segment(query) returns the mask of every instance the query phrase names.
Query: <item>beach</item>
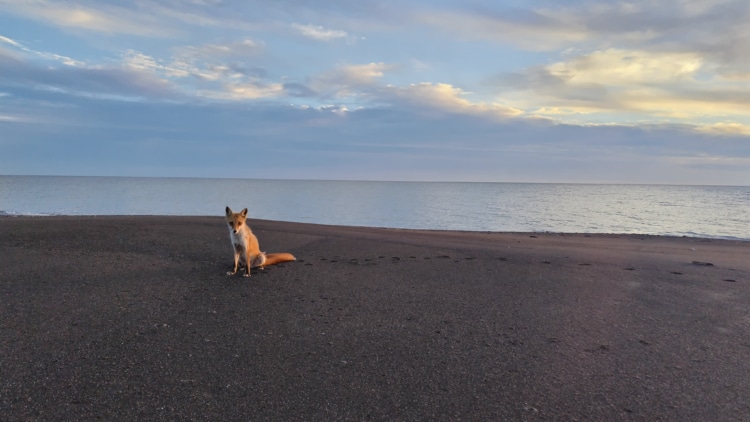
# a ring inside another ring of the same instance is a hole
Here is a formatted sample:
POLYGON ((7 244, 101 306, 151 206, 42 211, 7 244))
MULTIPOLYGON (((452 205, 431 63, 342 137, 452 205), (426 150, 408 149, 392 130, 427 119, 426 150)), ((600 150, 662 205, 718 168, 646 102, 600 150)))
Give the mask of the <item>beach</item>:
POLYGON ((232 265, 232 250, 223 217, 0 217, 0 420, 482 420, 750 420, 750 242, 636 235, 456 232, 365 228, 248 220, 265 252, 293 252, 298 261, 253 270, 251 278, 225 275, 232 265))

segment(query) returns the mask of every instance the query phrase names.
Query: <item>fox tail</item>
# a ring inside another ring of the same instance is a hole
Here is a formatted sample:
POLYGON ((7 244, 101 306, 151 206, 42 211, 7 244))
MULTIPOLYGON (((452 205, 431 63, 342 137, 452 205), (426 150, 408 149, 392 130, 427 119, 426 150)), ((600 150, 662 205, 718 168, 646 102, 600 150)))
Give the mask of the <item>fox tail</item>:
POLYGON ((288 253, 269 253, 264 255, 265 258, 261 266, 265 266, 272 265, 284 262, 292 261, 296 261, 296 258, 292 254, 288 253))

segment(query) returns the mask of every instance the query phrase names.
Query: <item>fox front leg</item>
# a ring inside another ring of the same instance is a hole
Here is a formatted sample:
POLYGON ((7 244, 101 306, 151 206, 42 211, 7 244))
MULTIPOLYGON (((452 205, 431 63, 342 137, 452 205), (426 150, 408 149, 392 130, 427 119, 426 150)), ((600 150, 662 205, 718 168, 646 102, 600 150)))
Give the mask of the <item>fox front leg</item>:
POLYGON ((234 263, 233 270, 228 272, 227 271, 227 275, 233 275, 237 273, 238 269, 238 268, 240 253, 237 249, 238 245, 235 246, 234 259, 234 263))
POLYGON ((246 268, 245 266, 245 271, 243 275, 245 277, 251 277, 251 273, 252 261, 250 253, 247 253, 245 258, 246 268))

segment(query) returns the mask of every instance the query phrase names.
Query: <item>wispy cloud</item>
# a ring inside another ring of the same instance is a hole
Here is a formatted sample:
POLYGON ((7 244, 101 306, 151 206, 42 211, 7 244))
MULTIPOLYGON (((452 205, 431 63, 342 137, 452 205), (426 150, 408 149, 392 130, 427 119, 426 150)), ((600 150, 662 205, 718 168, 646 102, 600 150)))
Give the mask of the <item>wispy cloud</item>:
POLYGON ((236 83, 231 83, 223 85, 221 90, 207 90, 199 91, 198 94, 208 98, 228 100, 253 100, 265 98, 282 97, 285 93, 285 88, 283 84, 277 83, 264 84, 250 81, 236 83))
MULTIPOLYGON (((48 52, 34 50, 16 41, 4 36, 0 36, 0 43, 4 43, 13 47, 16 51, 24 53, 26 55, 47 60, 56 61, 69 66, 85 66, 84 62, 65 56, 48 52)), ((20 58, 22 56, 16 56, 20 58)))
POLYGON ((14 123, 23 122, 28 122, 29 120, 27 117, 23 116, 14 115, 6 114, 0 114, 0 122, 16 122, 14 123))
POLYGON ((492 9, 485 7, 467 6, 466 8, 455 10, 425 10, 415 14, 415 20, 421 24, 429 25, 469 40, 483 40, 514 45, 537 50, 547 50, 560 48, 588 40, 591 36, 591 32, 576 12, 561 6, 554 9, 511 10, 501 9, 492 9))
POLYGON ((13 40, 9 38, 4 36, 0 36, 0 42, 6 43, 19 48, 21 47, 20 44, 13 40))
POLYGON ((719 122, 713 124, 698 126, 696 129, 697 131, 711 135, 738 136, 750 136, 750 125, 734 122, 719 122))
POLYGON ((334 91, 338 95, 349 95, 353 92, 359 89, 368 88, 378 83, 383 77, 387 71, 395 68, 394 65, 379 62, 377 63, 357 64, 341 65, 313 77, 313 86, 320 92, 329 92, 334 91))
POLYGON ((423 110, 438 110, 451 113, 465 113, 486 116, 490 118, 503 117, 515 117, 523 115, 524 111, 520 109, 495 103, 473 102, 467 99, 467 93, 460 89, 449 84, 439 83, 429 83, 425 82, 404 87, 397 87, 389 86, 384 91, 390 96, 397 98, 399 102, 417 105, 423 110))
POLYGON ((297 24, 299 23, 294 23, 290 26, 302 35, 308 38, 319 41, 329 41, 337 39, 346 39, 351 37, 346 31, 330 29, 321 26, 297 24))
POLYGON ((184 56, 194 58, 204 58, 215 59, 251 57, 260 53, 265 49, 265 43, 249 39, 243 39, 225 43, 212 43, 194 46, 187 46, 178 48, 177 52, 179 56, 184 56))
POLYGON ((59 27, 110 34, 127 34, 145 37, 170 35, 174 33, 171 28, 165 26, 157 17, 136 8, 124 7, 111 4, 91 3, 80 1, 60 2, 45 0, 24 0, 18 1, 0 0, 0 4, 7 13, 14 13, 28 18, 45 22, 59 27))
POLYGON ((114 99, 131 100, 139 98, 174 98, 178 96, 176 87, 167 80, 145 71, 150 64, 145 56, 133 61, 138 64, 132 66, 94 65, 87 65, 83 62, 54 54, 31 50, 19 45, 24 54, 14 57, 0 54, 0 65, 5 82, 11 86, 23 86, 29 89, 79 96, 105 97, 114 99), (51 67, 47 61, 39 63, 26 59, 30 57, 38 57, 55 62, 51 67))

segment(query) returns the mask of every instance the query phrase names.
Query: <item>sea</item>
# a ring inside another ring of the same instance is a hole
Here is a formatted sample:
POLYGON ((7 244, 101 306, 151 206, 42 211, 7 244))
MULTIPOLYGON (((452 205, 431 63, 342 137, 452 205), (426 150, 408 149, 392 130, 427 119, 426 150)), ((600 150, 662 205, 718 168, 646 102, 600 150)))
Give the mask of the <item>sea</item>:
POLYGON ((224 216, 225 205, 237 210, 248 207, 250 218, 333 225, 490 232, 534 232, 636 234, 717 238, 750 241, 750 186, 621 185, 599 184, 347 181, 175 178, 36 176, 0 176, 0 215, 11 216, 92 215, 149 215, 224 216))

